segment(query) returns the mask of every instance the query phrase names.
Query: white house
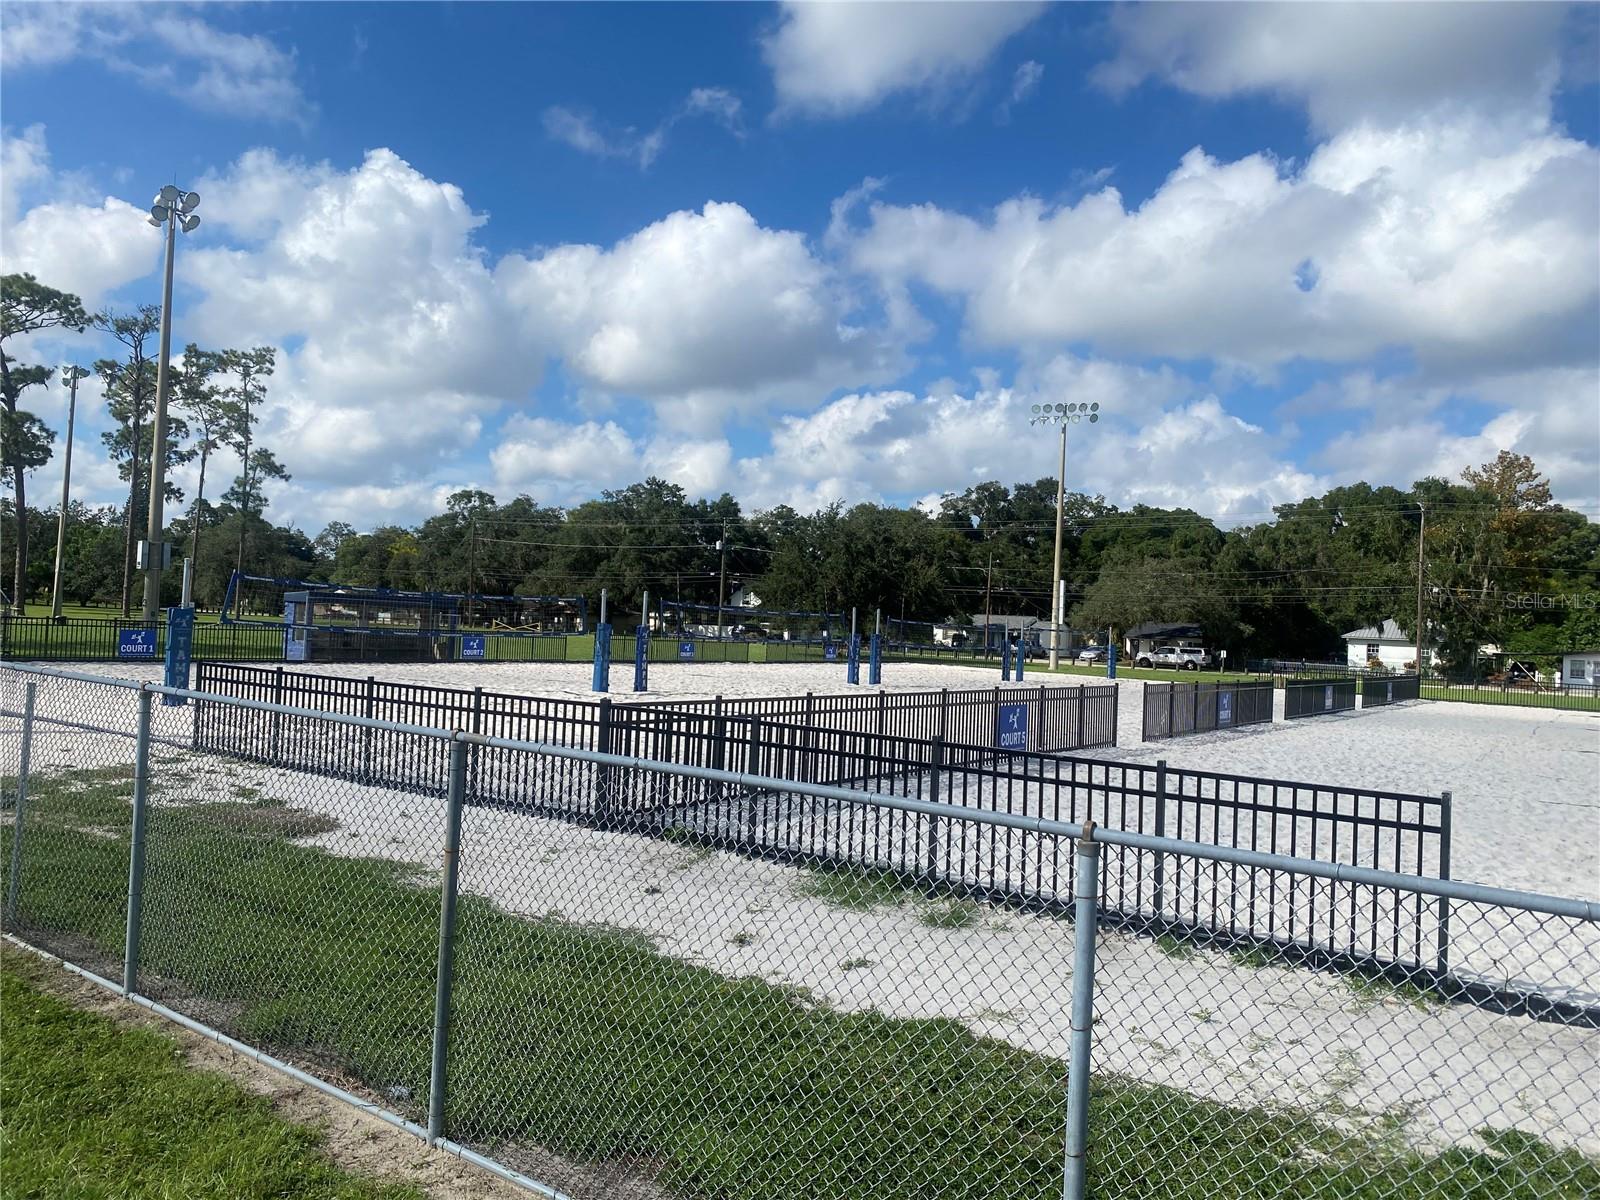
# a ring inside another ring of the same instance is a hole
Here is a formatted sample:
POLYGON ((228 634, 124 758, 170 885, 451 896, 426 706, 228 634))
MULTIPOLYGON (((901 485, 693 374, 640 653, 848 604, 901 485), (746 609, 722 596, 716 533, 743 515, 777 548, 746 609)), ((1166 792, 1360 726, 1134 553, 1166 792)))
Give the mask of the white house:
POLYGON ((1600 649, 1564 654, 1562 658, 1561 682, 1564 686, 1595 688, 1600 685, 1600 649))
MULTIPOLYGON (((1343 635, 1347 648, 1347 665, 1367 668, 1375 659, 1384 669, 1403 670, 1416 659, 1416 641, 1403 632, 1393 619, 1385 619, 1379 627, 1367 627, 1349 632, 1343 635)), ((1424 664, 1428 662, 1431 652, 1425 648, 1423 652, 1424 664)))

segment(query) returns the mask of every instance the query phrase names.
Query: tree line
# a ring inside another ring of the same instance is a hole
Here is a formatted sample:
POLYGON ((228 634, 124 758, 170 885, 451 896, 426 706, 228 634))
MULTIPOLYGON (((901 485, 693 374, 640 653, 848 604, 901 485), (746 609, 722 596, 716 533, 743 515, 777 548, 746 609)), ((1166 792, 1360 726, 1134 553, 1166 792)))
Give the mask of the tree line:
MULTIPOLYGON (((891 631, 926 639, 934 624, 977 624, 1004 613, 1049 622, 1057 481, 985 482, 945 496, 936 508, 833 504, 808 514, 783 505, 748 513, 732 495, 691 499, 679 485, 653 477, 567 508, 470 489, 452 494, 443 511, 413 526, 387 525, 364 532, 335 521, 315 536, 265 520, 262 483, 288 475, 251 433, 273 362, 271 349, 207 353, 189 346, 178 365, 173 402, 182 419, 168 450, 172 463, 199 460, 200 487, 167 533, 196 563, 195 598, 202 607, 219 607, 233 571, 372 587, 487 595, 586 596, 593 613, 605 588, 618 624, 634 618, 643 597, 711 606, 748 586, 768 609, 839 612, 881 613, 891 631), (215 505, 203 497, 207 458, 224 446, 247 465, 215 505)), ((1097 640, 1147 622, 1189 622, 1232 656, 1343 658, 1343 633, 1391 619, 1414 638, 1420 542, 1424 622, 1447 663, 1466 664, 1485 643, 1529 657, 1600 648, 1600 526, 1553 501, 1549 485, 1529 457, 1503 452, 1455 480, 1427 477, 1405 489, 1356 483, 1274 508, 1267 520, 1226 528, 1192 509, 1113 505, 1102 497, 1067 491, 1063 506, 1063 573, 1071 628, 1097 640)), ((71 310, 57 324, 100 322, 127 349, 121 361, 98 363, 117 425, 106 441, 130 485, 126 506, 70 508, 63 588, 72 603, 128 603, 129 513, 137 520, 150 448, 147 405, 154 397, 139 313, 89 318, 71 310)), ((51 544, 57 512, 19 504, 26 472, 48 460, 49 432, 17 406, 13 380, 31 370, 5 360, 5 466, 13 495, 1 523, 18 550, 18 598, 48 595, 52 557, 24 547, 51 544), (29 515, 18 536, 18 509, 29 515)), ((8 276, 5 332, 14 328, 8 276)))
POLYGON ((243 568, 252 536, 279 541, 264 521, 265 482, 291 477, 272 451, 254 437, 276 353, 273 347, 209 350, 190 343, 168 367, 168 413, 166 443, 158 450, 153 443, 159 361, 155 345, 162 315, 156 305, 88 314, 77 296, 49 287, 26 273, 0 277, 0 458, 10 496, 3 529, 13 549, 9 597, 17 611, 49 585, 54 559, 34 552, 36 546, 51 546, 59 507, 50 515, 27 505, 27 475, 53 458, 57 434, 24 406, 29 389, 48 385, 54 368, 15 359, 16 346, 29 334, 98 331, 119 345, 119 356, 98 359, 90 371, 76 365, 63 370, 62 384, 96 375, 112 427, 100 437, 128 490, 125 504, 93 510, 69 501, 68 551, 63 557, 63 593, 75 603, 119 603, 124 617, 132 612, 135 548, 149 502, 150 466, 156 452, 164 454, 164 500, 181 514, 168 525, 168 537, 199 563, 216 564, 208 533, 235 550, 232 565, 243 568), (242 466, 217 503, 206 499, 207 472, 213 455, 226 448, 242 466), (173 467, 198 462, 196 492, 186 508, 184 491, 171 481, 173 467))

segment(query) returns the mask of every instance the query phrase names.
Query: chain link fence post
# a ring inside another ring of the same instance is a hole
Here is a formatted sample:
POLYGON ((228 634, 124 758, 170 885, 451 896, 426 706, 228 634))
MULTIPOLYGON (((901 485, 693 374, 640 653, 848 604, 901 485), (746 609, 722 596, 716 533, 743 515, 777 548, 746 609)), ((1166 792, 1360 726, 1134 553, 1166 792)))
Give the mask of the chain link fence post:
POLYGON ((142 924, 142 904, 148 800, 150 732, 153 694, 144 687, 139 692, 137 734, 134 770, 127 907, 124 951, 123 988, 129 995, 137 992, 139 955, 142 924))
POLYGON ((19 897, 26 796, 29 774, 35 715, 37 684, 31 681, 26 683, 21 746, 13 812, 12 842, 4 914, 6 928, 14 931, 19 897))
MULTIPOLYGON (((1442 880, 1451 880, 1451 821, 1452 791, 1443 791, 1441 795, 1438 877, 1442 880)), ((1441 895, 1438 899, 1437 956, 1436 971, 1441 982, 1449 975, 1449 952, 1451 903, 1450 898, 1441 895)))
POLYGON ((427 1130, 430 1144, 436 1145, 443 1134, 447 1080, 448 1043, 459 870, 459 854, 467 758, 465 743, 455 738, 449 746, 449 776, 442 867, 441 902, 427 1130))
POLYGON ((1097 929, 1099 845, 1093 840, 1094 823, 1088 820, 1077 843, 1074 885, 1074 967, 1072 979, 1070 1048, 1062 1200, 1084 1200, 1086 1171, 1097 929))

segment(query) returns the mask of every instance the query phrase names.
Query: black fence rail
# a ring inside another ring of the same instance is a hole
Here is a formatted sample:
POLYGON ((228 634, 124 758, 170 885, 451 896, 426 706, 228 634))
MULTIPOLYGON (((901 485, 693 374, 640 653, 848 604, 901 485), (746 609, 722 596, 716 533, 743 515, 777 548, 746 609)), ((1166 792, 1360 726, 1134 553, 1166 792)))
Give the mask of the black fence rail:
MULTIPOLYGON (((973 745, 820 723, 823 697, 812 697, 812 725, 769 697, 700 707, 557 700, 206 664, 203 683, 232 695, 410 723, 437 724, 654 760, 945 802, 962 808, 1038 816, 1353 865, 1449 877, 1449 796, 1429 797, 1002 749, 991 736, 973 745)), ((1058 911, 1070 906, 1072 846, 1020 831, 761 789, 541 756, 511 747, 473 746, 469 762, 470 803, 656 836, 687 837, 739 852, 842 869, 872 869, 982 897, 1058 911)), ((1102 861, 1104 901, 1111 916, 1131 925, 1227 942, 1271 942, 1307 956, 1433 970, 1448 964, 1448 906, 1381 888, 1233 867, 1186 870, 1159 855, 1120 849, 1102 861)), ((194 705, 195 749, 400 790, 437 793, 444 785, 442 756, 418 753, 408 735, 198 700, 194 705)), ((877 710, 839 706, 833 713, 876 719, 877 710)))
MULTIPOLYGON (((0 661, 161 661, 165 648, 165 621, 149 622, 108 618, 82 618, 20 617, 5 613, 0 619, 0 661)), ((197 622, 194 628, 192 654, 197 659, 275 661, 283 658, 283 628, 224 625, 212 622, 197 622)))
POLYGON ((1286 680, 1284 687, 1285 702, 1284 713, 1285 720, 1352 710, 1356 708, 1358 681, 1354 677, 1304 680, 1286 680))
POLYGON ((1117 737, 1117 687, 1055 687, 1039 685, 890 693, 881 691, 850 694, 656 701, 628 707, 648 707, 671 712, 747 717, 808 728, 837 729, 966 745, 1050 752, 1114 745, 1117 737), (1008 741, 1001 742, 1000 722, 1008 721, 1008 741))
POLYGON ((1361 705, 1363 709, 1420 699, 1421 677, 1415 674, 1391 676, 1368 676, 1360 681, 1361 705))
POLYGON ((1274 707, 1274 687, 1270 681, 1246 682, 1146 683, 1143 690, 1142 740, 1149 741, 1256 724, 1272 723, 1274 707))
POLYGON ((1374 668, 1342 662, 1316 662, 1301 660, 1262 659, 1246 660, 1245 671, 1254 674, 1280 676, 1290 679, 1339 679, 1372 676, 1381 677, 1395 673, 1383 668, 1374 668))

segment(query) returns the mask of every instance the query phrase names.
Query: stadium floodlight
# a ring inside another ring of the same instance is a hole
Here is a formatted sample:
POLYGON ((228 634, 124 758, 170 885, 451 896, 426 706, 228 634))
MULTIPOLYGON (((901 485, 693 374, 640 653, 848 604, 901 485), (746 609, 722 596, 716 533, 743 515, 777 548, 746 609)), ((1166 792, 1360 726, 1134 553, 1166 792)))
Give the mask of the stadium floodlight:
POLYGON ((1060 464, 1058 472, 1058 484, 1052 598, 1052 631, 1049 660, 1050 669, 1055 670, 1059 665, 1061 628, 1065 615, 1061 570, 1066 459, 1067 426, 1084 423, 1096 424, 1100 418, 1100 402, 1057 402, 1030 406, 1029 424, 1051 424, 1060 426, 1060 464))
POLYGON ((156 227, 166 226, 166 240, 159 358, 157 364, 157 393, 151 443, 149 501, 146 535, 144 597, 142 617, 145 622, 155 622, 160 608, 162 554, 154 548, 162 540, 163 530, 169 377, 169 362, 171 354, 171 316, 174 257, 178 231, 191 232, 199 226, 199 218, 190 214, 199 202, 199 195, 170 184, 163 186, 154 198, 150 210, 149 224, 156 227))

